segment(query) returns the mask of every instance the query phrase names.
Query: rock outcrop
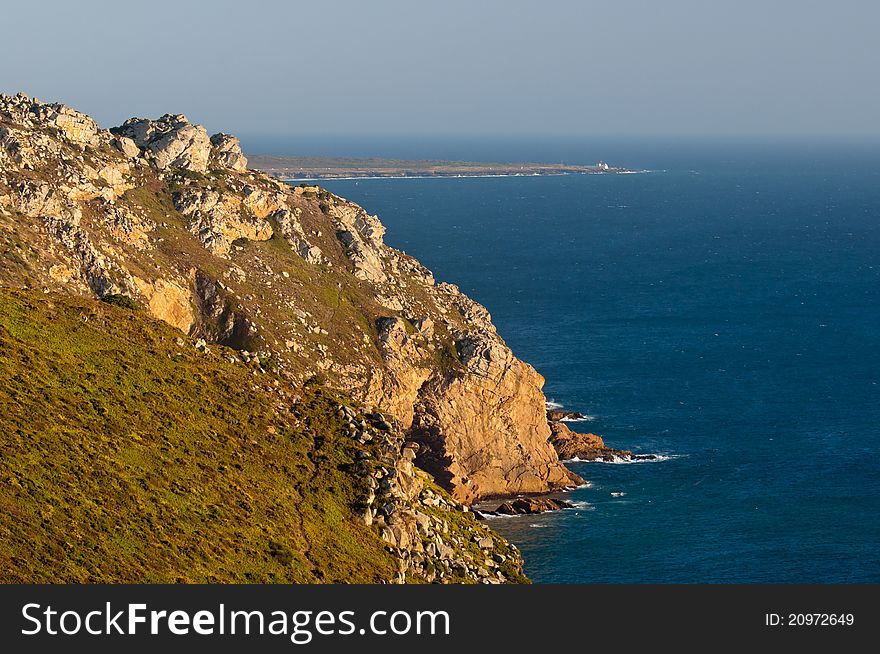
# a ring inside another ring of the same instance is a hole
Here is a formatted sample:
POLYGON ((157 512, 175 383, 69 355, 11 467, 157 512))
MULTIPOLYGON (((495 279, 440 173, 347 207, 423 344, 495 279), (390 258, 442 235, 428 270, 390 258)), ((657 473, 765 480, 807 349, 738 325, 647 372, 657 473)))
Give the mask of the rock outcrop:
POLYGON ((550 431, 545 418, 541 388, 544 380, 532 367, 518 360, 502 342, 484 332, 461 335, 455 345, 466 373, 433 378, 422 390, 415 407, 415 418, 411 431, 412 437, 426 446, 418 462, 448 484, 458 499, 469 502, 483 497, 516 493, 537 493, 577 486, 581 479, 559 464, 558 456, 549 443, 550 431), (494 410, 485 411, 487 404, 494 410))
POLYGON ((414 444, 415 463, 426 470, 461 503, 491 496, 556 491, 581 481, 563 466, 549 439, 541 377, 532 367, 517 359, 494 328, 489 312, 450 284, 436 282, 431 272, 411 257, 384 244, 382 222, 361 207, 316 186, 292 187, 248 168, 236 138, 222 133, 209 138, 206 129, 175 113, 154 120, 134 118, 108 131, 70 108, 21 96, 0 96, 0 236, 7 253, 0 266, 0 285, 84 295, 124 294, 153 315, 199 338, 237 348, 262 369, 297 384, 317 377, 369 408, 395 416, 401 437, 414 444))
POLYGON ((334 222, 337 237, 346 249, 346 252, 354 267, 354 274, 359 279, 375 283, 380 283, 388 281, 381 256, 383 243, 384 229, 376 216, 370 216, 362 208, 350 203, 334 203, 329 206, 328 212, 334 222))
POLYGON ((238 171, 243 171, 247 169, 247 160, 240 148, 240 142, 238 138, 224 133, 218 133, 210 137, 211 143, 214 147, 212 154, 219 167, 223 167, 238 171))
POLYGON ((503 503, 492 512, 488 512, 488 514, 505 515, 523 515, 536 514, 568 508, 574 508, 573 504, 564 500, 549 498, 517 498, 517 499, 503 503))
POLYGON ((570 421, 577 422, 589 420, 589 418, 583 414, 575 411, 567 411, 559 409, 547 409, 547 418, 549 422, 562 421, 570 421))
POLYGON ((601 437, 591 433, 577 433, 561 422, 550 422, 552 435, 550 441, 560 459, 567 460, 617 462, 639 460, 655 460, 658 456, 651 454, 635 454, 630 451, 607 447, 601 437))
POLYGON ((183 114, 167 114, 156 120, 134 118, 127 120, 123 125, 112 130, 118 136, 130 139, 145 152, 155 167, 161 170, 176 168, 198 172, 206 172, 211 152, 211 142, 206 130, 200 125, 191 124, 183 114))
POLYGON ((220 256, 227 256, 233 242, 240 239, 255 241, 264 241, 272 237, 273 230, 265 215, 261 216, 252 210, 247 201, 237 194, 218 192, 208 187, 194 187, 190 186, 173 195, 174 205, 178 212, 187 219, 187 227, 203 244, 211 253, 220 256))

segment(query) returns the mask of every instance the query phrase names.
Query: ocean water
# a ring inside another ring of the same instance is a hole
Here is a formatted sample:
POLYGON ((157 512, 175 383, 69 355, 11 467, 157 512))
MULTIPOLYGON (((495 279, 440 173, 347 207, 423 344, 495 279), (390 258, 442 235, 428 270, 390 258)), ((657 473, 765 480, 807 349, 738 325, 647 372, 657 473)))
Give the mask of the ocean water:
MULTIPOLYGON (((632 464, 570 463, 592 485, 566 494, 579 508, 535 516, 492 519, 491 525, 522 548, 528 573, 535 582, 880 582, 880 147, 824 144, 709 144, 678 148, 629 143, 617 159, 611 144, 596 158, 654 171, 639 175, 326 181, 323 185, 379 214, 388 229, 387 242, 421 259, 440 280, 451 281, 488 307, 498 328, 515 353, 545 375, 547 397, 594 418, 571 427, 601 434, 611 446, 668 455, 667 461, 632 464)), ((522 145, 518 158, 551 161, 573 156, 530 144, 522 145)), ((481 152, 483 160, 500 159, 514 150, 481 152)))

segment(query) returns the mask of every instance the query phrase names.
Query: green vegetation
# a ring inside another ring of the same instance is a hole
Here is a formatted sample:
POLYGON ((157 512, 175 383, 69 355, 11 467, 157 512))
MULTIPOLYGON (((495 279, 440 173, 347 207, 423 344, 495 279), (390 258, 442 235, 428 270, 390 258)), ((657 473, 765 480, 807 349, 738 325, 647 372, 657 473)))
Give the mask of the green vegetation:
POLYGON ((136 187, 127 191, 121 196, 120 201, 132 208, 139 208, 151 219, 158 224, 167 222, 177 227, 181 227, 183 222, 172 201, 166 185, 156 180, 150 180, 145 185, 136 187))
POLYGON ((295 390, 279 380, 228 360, 230 351, 214 346, 204 354, 188 343, 177 345, 183 334, 142 314, 95 301, 0 289, 0 559, 0 582, 374 582, 394 578, 396 562, 373 530, 356 522, 352 508, 365 491, 349 471, 357 443, 343 436, 333 393, 317 383, 295 390))
POLYGON ((102 297, 101 301, 124 309, 133 310, 137 310, 139 307, 137 303, 129 296, 122 294, 110 294, 102 297))

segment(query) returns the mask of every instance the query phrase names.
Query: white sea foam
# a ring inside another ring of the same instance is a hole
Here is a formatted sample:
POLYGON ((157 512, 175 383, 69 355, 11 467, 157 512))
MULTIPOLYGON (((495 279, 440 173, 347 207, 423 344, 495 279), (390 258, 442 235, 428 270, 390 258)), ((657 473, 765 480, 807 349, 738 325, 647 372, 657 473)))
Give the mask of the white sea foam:
POLYGON ((559 409, 563 408, 564 405, 561 404, 556 402, 552 399, 548 399, 545 403, 547 408, 550 409, 559 409))
POLYGON ((569 422, 573 423, 578 422, 587 422, 595 420, 595 416, 587 415, 582 416, 584 417, 574 418, 561 418, 559 422, 569 422))
POLYGON ((651 463, 662 462, 674 459, 680 458, 685 455, 676 455, 654 454, 652 459, 626 459, 615 455, 612 460, 595 459, 591 460, 582 459, 575 457, 563 461, 563 463, 577 463, 581 462, 585 463, 604 464, 613 464, 617 465, 651 463))
POLYGON ((545 528, 549 526, 545 524, 531 523, 533 524, 529 524, 529 527, 534 528, 545 528))
POLYGON ((595 510, 595 506, 588 502, 583 500, 581 501, 577 501, 570 503, 574 506, 568 507, 564 510, 584 510, 591 511, 595 510))
POLYGON ((488 513, 481 511, 483 518, 487 520, 507 518, 512 518, 521 517, 525 514, 508 514, 492 513, 488 513))

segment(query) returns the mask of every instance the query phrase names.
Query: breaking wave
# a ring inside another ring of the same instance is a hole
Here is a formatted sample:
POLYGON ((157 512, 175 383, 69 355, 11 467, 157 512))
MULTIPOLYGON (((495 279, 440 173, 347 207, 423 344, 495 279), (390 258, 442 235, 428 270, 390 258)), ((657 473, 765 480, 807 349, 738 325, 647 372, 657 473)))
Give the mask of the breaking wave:
POLYGON ((597 459, 592 460, 575 457, 563 461, 563 463, 583 463, 606 464, 616 465, 654 463, 666 461, 683 457, 685 455, 657 454, 651 454, 652 458, 635 458, 631 459, 615 456, 611 460, 597 459))

